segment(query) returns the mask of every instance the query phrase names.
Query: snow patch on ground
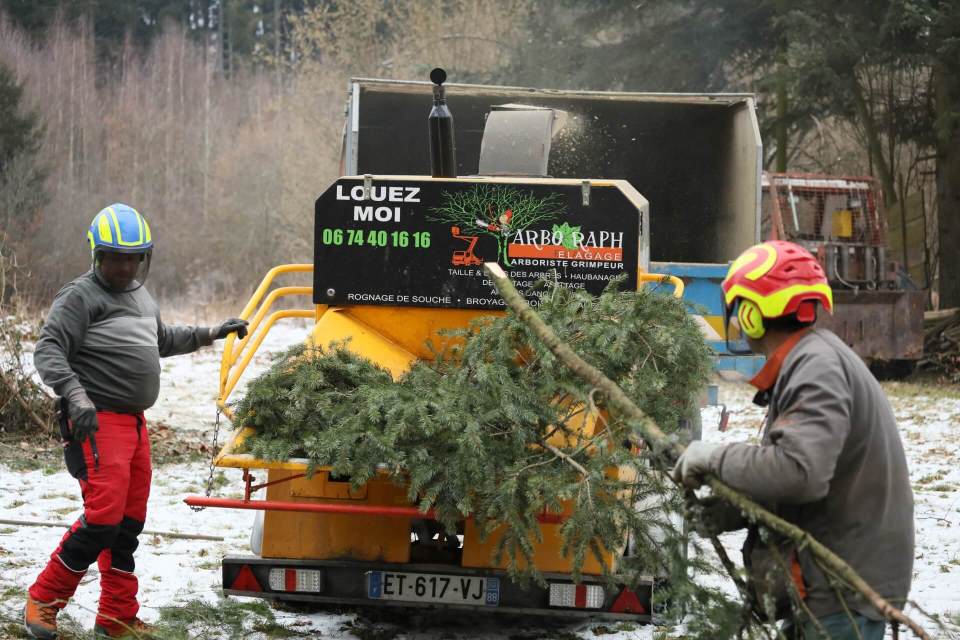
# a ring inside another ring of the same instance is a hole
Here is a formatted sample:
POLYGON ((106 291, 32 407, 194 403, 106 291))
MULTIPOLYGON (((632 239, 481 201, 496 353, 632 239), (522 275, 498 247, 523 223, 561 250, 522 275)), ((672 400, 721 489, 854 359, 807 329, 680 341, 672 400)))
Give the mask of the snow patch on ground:
MULTIPOLYGON (((912 597, 932 613, 960 612, 960 469, 956 454, 960 440, 960 393, 951 397, 891 396, 907 452, 916 499, 917 546, 912 597)), ((142 536, 137 562, 143 618, 154 620, 160 607, 200 598, 214 602, 220 590, 220 558, 226 554, 247 553, 254 513, 211 508, 196 514, 182 501, 186 495, 203 493, 208 471, 206 462, 165 466, 155 469, 146 529, 223 536, 223 542, 180 540, 148 534, 142 536)), ((148 422, 162 421, 174 428, 213 434, 221 352, 219 346, 193 354, 166 359, 162 363, 162 390, 157 405, 147 412, 148 422)), ((0 518, 71 523, 82 513, 77 483, 64 471, 40 470, 17 474, 0 465, 0 518)), ((0 525, 0 593, 13 588, 27 589, 64 533, 61 529, 0 525)), ((728 431, 721 433, 716 427, 720 411, 710 408, 704 411, 704 439, 719 442, 758 441, 763 411, 751 403, 752 393, 748 385, 721 382, 720 397, 732 412, 728 431)), ((518 628, 484 616, 458 616, 455 621, 401 633, 407 638, 518 637, 518 628)), ((233 397, 241 396, 245 383, 270 364, 270 355, 302 341, 308 329, 305 324, 288 321, 272 329, 233 397)), ((354 615, 331 613, 305 615, 277 611, 278 619, 291 627, 326 637, 355 637, 348 629, 354 615)), ((86 628, 92 627, 98 594, 96 570, 92 568, 66 611, 86 628)), ((621 628, 615 623, 605 623, 605 639, 653 639, 653 627, 621 628)), ((218 470, 227 480, 216 494, 239 497, 240 471, 218 470)), ((0 602, 0 614, 17 617, 23 602, 18 595, 0 602)), ((733 533, 722 538, 732 558, 738 560, 743 534, 733 533)), ((578 622, 563 630, 589 639, 603 631, 578 622)))

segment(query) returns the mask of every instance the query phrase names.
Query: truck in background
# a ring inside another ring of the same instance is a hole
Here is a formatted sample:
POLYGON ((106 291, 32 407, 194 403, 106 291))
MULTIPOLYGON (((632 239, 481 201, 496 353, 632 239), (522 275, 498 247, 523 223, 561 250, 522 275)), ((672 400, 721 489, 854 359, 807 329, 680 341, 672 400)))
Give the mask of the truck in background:
POLYGON ((833 290, 835 309, 833 315, 820 318, 818 324, 830 328, 858 353, 878 375, 899 377, 910 373, 923 351, 923 314, 927 295, 898 273, 897 265, 888 259, 886 239, 887 226, 882 196, 874 178, 861 176, 835 176, 801 173, 764 173, 762 181, 762 235, 764 239, 783 239, 802 244, 817 257, 824 269, 833 290))

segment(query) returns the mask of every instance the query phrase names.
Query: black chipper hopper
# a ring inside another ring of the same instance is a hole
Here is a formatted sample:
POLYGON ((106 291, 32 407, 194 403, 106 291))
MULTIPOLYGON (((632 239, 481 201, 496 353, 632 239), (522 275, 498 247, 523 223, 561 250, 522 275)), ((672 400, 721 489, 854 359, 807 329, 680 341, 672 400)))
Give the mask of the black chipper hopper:
POLYGON ((456 177, 457 173, 453 123, 453 117, 446 104, 445 93, 443 85, 448 75, 442 68, 434 68, 430 74, 430 79, 434 83, 433 92, 433 105, 428 120, 430 149, 431 175, 435 177, 456 177))

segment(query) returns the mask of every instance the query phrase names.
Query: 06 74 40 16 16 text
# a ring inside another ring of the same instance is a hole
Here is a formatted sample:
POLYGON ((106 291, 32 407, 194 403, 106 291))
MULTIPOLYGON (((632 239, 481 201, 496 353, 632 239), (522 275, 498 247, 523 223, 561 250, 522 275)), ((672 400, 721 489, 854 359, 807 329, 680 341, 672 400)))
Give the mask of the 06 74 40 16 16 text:
POLYGON ((431 239, 429 231, 422 231, 418 232, 352 229, 324 228, 321 232, 321 241, 323 245, 342 246, 358 246, 410 248, 425 249, 430 247, 431 239))

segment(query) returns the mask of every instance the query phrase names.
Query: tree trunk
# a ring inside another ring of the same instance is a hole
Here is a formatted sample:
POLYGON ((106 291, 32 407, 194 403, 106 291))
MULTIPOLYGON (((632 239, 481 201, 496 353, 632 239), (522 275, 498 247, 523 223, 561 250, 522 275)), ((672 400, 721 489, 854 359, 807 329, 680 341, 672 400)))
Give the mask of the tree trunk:
POLYGON ((280 95, 282 86, 281 82, 282 78, 281 73, 282 49, 281 28, 281 15, 282 9, 281 4, 281 0, 274 0, 273 5, 274 56, 273 62, 276 76, 276 90, 280 95))
POLYGON ((847 75, 848 81, 853 98, 857 117, 863 127, 867 142, 868 150, 872 163, 876 168, 887 207, 892 207, 898 200, 893 175, 884 153, 878 129, 868 105, 855 70, 851 69, 847 75))
POLYGON ((960 64, 941 60, 933 67, 937 136, 937 204, 939 260, 939 307, 945 308, 960 306, 960 64))
POLYGON ((775 170, 782 173, 787 171, 788 157, 788 129, 787 124, 788 98, 786 82, 786 65, 785 56, 781 51, 778 55, 777 68, 776 92, 777 123, 775 128, 776 146, 776 159, 775 170))

